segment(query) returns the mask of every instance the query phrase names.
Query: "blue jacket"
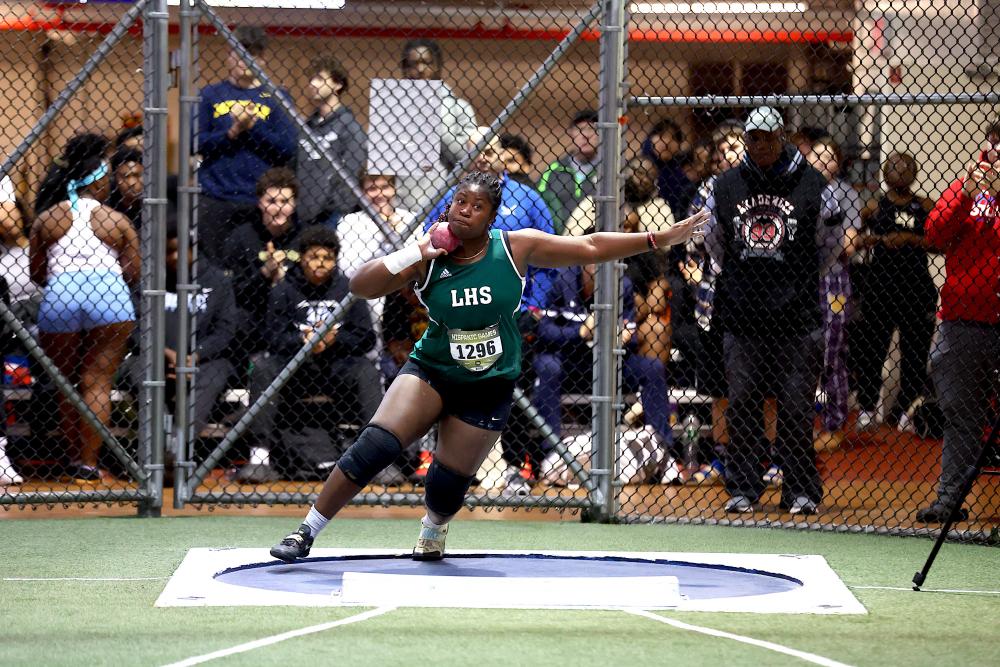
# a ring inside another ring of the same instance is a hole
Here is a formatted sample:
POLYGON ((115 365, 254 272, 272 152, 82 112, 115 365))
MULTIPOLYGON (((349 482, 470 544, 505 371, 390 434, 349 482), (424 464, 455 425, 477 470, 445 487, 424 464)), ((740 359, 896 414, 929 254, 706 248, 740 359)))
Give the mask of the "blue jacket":
MULTIPOLYGON (((203 157, 198 172, 200 184, 205 194, 211 197, 248 204, 256 204, 256 182, 263 173, 273 167, 284 166, 294 159, 297 147, 297 133, 292 121, 280 108, 272 95, 263 88, 243 89, 226 80, 202 88, 199 112, 198 153, 203 157), (227 135, 232 123, 229 114, 231 107, 237 102, 256 105, 257 122, 233 141, 227 135)), ((281 92, 290 99, 286 91, 281 92)))
MULTIPOLYGON (((551 234, 555 232, 550 212, 540 195, 532 188, 505 176, 500 179, 503 186, 501 203, 494 226, 497 230, 514 231, 522 229, 534 229, 551 234)), ((557 270, 529 267, 521 306, 545 309, 545 297, 557 270)), ((428 230, 450 203, 456 188, 453 187, 430 213, 424 225, 424 231, 428 230)))
MULTIPOLYGON (((580 297, 582 266, 571 266, 556 270, 546 300, 548 305, 539 322, 537 331, 539 351, 550 352, 561 352, 568 346, 584 343, 579 334, 580 327, 590 313, 591 300, 584 300, 580 297)), ((631 281, 623 276, 621 285, 622 289, 623 319, 631 321, 634 309, 632 296, 633 292, 631 281)))

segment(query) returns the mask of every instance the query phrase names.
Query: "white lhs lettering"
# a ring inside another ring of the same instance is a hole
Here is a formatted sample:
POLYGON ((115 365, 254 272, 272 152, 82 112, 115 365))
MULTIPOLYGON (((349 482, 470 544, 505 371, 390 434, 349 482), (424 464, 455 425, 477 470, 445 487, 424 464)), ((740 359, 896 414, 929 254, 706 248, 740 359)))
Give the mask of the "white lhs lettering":
POLYGON ((459 290, 455 289, 451 290, 451 303, 452 307, 458 307, 490 304, 492 301, 491 286, 484 286, 477 288, 473 287, 462 290, 462 295, 459 297, 459 290))

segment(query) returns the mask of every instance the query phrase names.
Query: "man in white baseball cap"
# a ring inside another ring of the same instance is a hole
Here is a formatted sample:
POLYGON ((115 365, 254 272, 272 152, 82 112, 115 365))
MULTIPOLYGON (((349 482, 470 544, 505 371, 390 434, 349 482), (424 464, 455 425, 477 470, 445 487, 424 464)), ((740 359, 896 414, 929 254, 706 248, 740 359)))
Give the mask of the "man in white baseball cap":
POLYGON ((751 161, 760 168, 766 171, 773 167, 780 159, 785 145, 784 122, 779 112, 771 107, 759 107, 751 111, 745 123, 747 150, 751 161))
POLYGON ((775 108, 765 106, 759 107, 751 111, 744 125, 746 132, 756 131, 771 132, 784 131, 784 122, 779 112, 775 108))
POLYGON ((796 147, 785 142, 783 117, 771 106, 752 109, 745 123, 747 153, 739 166, 720 174, 706 205, 712 215, 704 240, 715 266, 719 267, 712 327, 722 329, 729 404, 727 411, 730 439, 726 454, 727 513, 755 512, 767 485, 763 477, 766 462, 779 466, 784 474, 779 509, 794 515, 816 514, 824 493, 813 450, 814 396, 819 377, 822 339, 819 299, 820 277, 825 267, 839 255, 844 237, 843 216, 822 174, 806 163, 796 147), (768 396, 776 396, 778 437, 773 452, 768 452, 761 403, 768 396))

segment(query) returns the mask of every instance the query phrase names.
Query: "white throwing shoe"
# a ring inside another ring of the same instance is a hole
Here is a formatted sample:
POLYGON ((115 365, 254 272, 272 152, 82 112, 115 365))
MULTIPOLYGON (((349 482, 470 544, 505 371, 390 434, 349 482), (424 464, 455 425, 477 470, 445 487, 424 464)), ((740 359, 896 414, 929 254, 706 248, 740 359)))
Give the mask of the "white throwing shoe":
POLYGON ((421 530, 418 537, 417 543, 412 552, 412 560, 427 561, 441 560, 444 555, 446 538, 448 531, 448 524, 437 526, 431 523, 426 518, 421 521, 421 530))

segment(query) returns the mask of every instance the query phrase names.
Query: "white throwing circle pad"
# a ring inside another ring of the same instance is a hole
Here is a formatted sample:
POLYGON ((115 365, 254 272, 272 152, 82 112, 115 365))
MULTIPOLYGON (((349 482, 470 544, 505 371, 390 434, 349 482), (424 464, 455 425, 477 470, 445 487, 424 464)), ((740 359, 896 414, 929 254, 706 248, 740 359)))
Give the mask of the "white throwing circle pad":
POLYGON ((340 593, 342 604, 374 606, 388 605, 422 607, 466 607, 469 600, 477 600, 477 606, 485 608, 556 607, 580 608, 591 607, 607 608, 611 607, 668 608, 677 607, 681 601, 678 578, 674 576, 632 577, 561 577, 539 578, 517 577, 470 577, 346 572, 340 593))

